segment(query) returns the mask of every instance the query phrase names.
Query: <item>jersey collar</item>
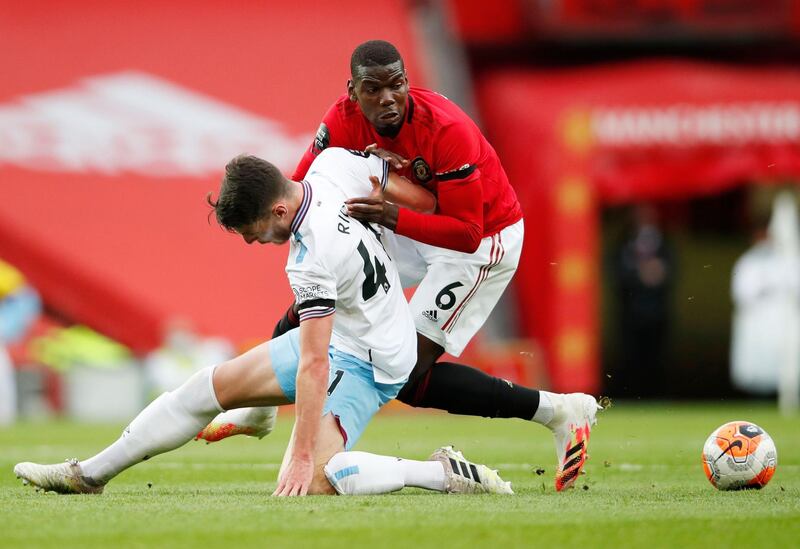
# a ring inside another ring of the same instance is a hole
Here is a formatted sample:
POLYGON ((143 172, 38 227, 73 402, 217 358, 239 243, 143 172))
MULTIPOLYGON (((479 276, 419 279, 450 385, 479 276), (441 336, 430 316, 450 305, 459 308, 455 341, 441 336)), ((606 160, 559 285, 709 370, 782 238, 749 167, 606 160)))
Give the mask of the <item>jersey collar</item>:
POLYGON ((411 124, 414 113, 414 104, 413 97, 409 91, 407 102, 408 103, 407 110, 407 114, 406 123, 411 124))
POLYGON ((302 200, 291 226, 291 232, 296 233, 302 224, 309 210, 312 198, 312 189, 310 184, 303 180, 301 183, 304 192, 302 200))

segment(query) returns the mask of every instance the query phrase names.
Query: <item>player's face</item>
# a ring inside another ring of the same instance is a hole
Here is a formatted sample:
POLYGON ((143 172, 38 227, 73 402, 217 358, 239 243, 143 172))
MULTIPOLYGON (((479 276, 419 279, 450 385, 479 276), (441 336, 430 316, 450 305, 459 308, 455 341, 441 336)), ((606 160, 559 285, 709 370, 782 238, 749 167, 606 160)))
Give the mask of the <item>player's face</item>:
POLYGON ((363 114, 374 127, 379 135, 393 137, 398 133, 404 121, 405 117, 408 94, 408 83, 405 71, 401 60, 391 64, 382 66, 358 67, 353 80, 348 81, 348 92, 351 100, 358 102, 363 114))
POLYGON ((247 244, 251 244, 254 242, 261 244, 273 243, 271 244, 283 244, 290 238, 291 234, 290 224, 286 224, 286 215, 276 215, 274 211, 264 217, 253 223, 237 228, 236 232, 240 234, 247 244))

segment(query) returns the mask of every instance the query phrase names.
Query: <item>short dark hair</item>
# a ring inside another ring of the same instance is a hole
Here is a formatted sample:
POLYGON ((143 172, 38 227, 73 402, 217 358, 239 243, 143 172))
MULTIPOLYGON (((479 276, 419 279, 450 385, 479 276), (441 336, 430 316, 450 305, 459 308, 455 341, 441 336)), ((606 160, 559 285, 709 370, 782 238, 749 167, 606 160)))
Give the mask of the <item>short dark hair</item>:
POLYGON ((396 47, 387 41, 379 40, 371 40, 361 44, 355 48, 351 56, 350 66, 351 70, 351 74, 355 79, 357 67, 364 66, 382 66, 391 64, 399 61, 404 64, 401 56, 396 47))
POLYGON ((269 162, 251 155, 238 155, 225 166, 225 175, 222 180, 218 199, 213 202, 210 192, 206 199, 215 212, 217 222, 228 231, 233 231, 257 221, 266 215, 272 204, 279 198, 285 195, 287 190, 287 181, 279 169, 269 162))

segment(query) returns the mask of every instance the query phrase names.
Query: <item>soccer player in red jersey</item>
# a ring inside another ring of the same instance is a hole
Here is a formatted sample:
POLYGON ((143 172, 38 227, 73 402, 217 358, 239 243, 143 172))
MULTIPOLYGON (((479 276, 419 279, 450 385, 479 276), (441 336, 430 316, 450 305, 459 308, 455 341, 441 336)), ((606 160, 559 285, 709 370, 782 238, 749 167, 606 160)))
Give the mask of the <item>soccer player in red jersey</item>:
POLYGON ((439 93, 409 86, 402 58, 390 43, 373 40, 357 47, 351 59, 351 75, 346 94, 340 97, 325 115, 313 143, 299 163, 293 177, 301 181, 314 158, 326 147, 336 146, 370 151, 388 160, 397 173, 437 195, 438 209, 432 216, 396 206, 378 195, 348 200, 350 216, 387 227, 395 233, 386 243, 405 278, 404 285, 419 284, 410 305, 419 331, 419 359, 410 383, 406 385, 401 400, 412 405, 441 408, 456 413, 494 417, 520 417, 531 419, 539 406, 539 393, 510 385, 476 370, 435 362, 446 350, 457 357, 488 316, 515 271, 521 250, 523 232, 522 209, 494 150, 471 119, 459 107, 439 93), (438 380, 451 379, 464 377, 471 390, 440 389, 438 380))
MULTIPOLYGON (((475 123, 452 101, 433 91, 409 86, 403 59, 392 44, 375 39, 358 46, 351 56, 351 76, 345 93, 327 111, 311 145, 297 167, 292 179, 302 181, 314 159, 327 147, 340 147, 370 152, 386 160, 396 173, 427 189, 438 198, 434 214, 419 213, 386 201, 377 186, 371 195, 347 200, 349 216, 386 227, 384 245, 399 269, 404 287, 418 286, 409 304, 418 333, 418 360, 412 374, 397 398, 410 406, 438 408, 455 414, 526 419, 546 425, 554 432, 559 463, 555 484, 558 490, 571 486, 584 464, 590 429, 598 406, 594 397, 578 393, 563 395, 521 387, 471 367, 449 362, 436 362, 445 351, 457 357, 490 314, 517 268, 524 234, 521 207, 497 155, 475 123)), ((296 313, 291 307, 280 321, 274 335, 278 335, 297 325, 296 313)))

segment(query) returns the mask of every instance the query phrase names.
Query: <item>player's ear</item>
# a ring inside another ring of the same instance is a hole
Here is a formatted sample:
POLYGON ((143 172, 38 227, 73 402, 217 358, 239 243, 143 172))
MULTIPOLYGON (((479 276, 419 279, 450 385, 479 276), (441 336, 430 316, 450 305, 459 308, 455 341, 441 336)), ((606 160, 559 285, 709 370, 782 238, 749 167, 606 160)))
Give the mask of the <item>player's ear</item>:
POLYGON ((276 202, 273 206, 271 211, 273 215, 279 218, 282 218, 288 214, 288 208, 285 203, 281 202, 276 202))
POLYGON ((358 101, 357 100, 355 92, 355 84, 353 80, 348 78, 347 83, 347 91, 350 101, 354 102, 358 101))

